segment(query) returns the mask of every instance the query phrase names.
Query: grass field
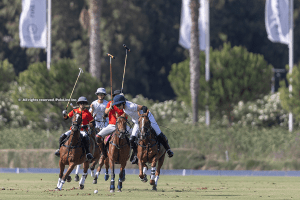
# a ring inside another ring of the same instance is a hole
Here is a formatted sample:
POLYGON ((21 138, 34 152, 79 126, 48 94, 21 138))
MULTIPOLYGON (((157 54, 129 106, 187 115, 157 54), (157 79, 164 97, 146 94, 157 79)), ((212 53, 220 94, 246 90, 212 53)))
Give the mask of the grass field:
POLYGON ((151 191, 151 187, 148 183, 142 183, 139 179, 137 175, 127 175, 126 180, 123 184, 123 192, 109 193, 109 185, 110 181, 105 182, 102 175, 99 176, 97 185, 92 184, 92 177, 88 177, 85 184, 85 189, 82 190, 78 189, 78 182, 65 183, 62 191, 55 191, 54 188, 56 187, 58 176, 57 174, 9 174, 0 174, 0 200, 35 199, 39 200, 46 199, 66 199, 70 200, 77 199, 120 199, 124 200, 145 199, 165 199, 169 198, 173 199, 245 199, 249 200, 256 199, 300 199, 300 179, 297 177, 237 177, 215 176, 161 176, 158 183, 158 191, 151 191), (93 193, 97 188, 98 194, 93 193))

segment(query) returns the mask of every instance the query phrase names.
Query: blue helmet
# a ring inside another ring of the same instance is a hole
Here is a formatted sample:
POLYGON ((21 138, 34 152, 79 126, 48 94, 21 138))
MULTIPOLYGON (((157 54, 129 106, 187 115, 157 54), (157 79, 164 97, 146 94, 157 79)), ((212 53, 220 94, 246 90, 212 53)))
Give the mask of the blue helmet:
POLYGON ((126 103, 126 100, 124 96, 122 95, 116 95, 113 99, 114 103, 112 104, 113 106, 116 105, 123 103, 126 103))
POLYGON ((87 98, 83 96, 79 97, 79 98, 77 102, 77 104, 80 103, 84 103, 88 104, 87 98))

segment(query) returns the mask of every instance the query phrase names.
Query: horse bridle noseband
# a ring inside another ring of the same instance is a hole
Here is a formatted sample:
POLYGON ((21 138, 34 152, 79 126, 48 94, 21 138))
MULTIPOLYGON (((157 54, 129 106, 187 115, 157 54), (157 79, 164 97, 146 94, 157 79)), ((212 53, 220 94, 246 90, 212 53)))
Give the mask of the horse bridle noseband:
MULTIPOLYGON (((139 138, 138 136, 138 140, 137 144, 142 147, 145 148, 148 146, 142 145, 140 143, 140 141, 145 140, 146 140, 149 135, 151 135, 152 132, 150 131, 152 130, 151 125, 148 126, 150 127, 145 127, 144 124, 142 128, 146 130, 144 133, 145 133, 144 135, 145 139, 141 139, 141 135, 139 138)), ((157 139, 152 139, 152 138, 148 140, 152 141, 156 141, 155 142, 154 144, 150 144, 152 145, 147 147, 150 148, 154 146, 158 143, 156 140, 157 139)), ((140 116, 140 118, 143 117, 143 118, 148 116, 143 115, 145 116, 140 116)), ((139 127, 139 134, 141 134, 141 131, 139 127)), ((150 119, 149 122, 150 123, 150 119)))
MULTIPOLYGON (((112 136, 116 136, 120 139, 122 139, 127 138, 125 137, 129 135, 129 132, 128 132, 126 127, 125 126, 125 131, 122 131, 122 133, 119 129, 117 123, 118 125, 118 120, 116 120, 116 131, 115 130, 112 136), (116 132, 117 130, 120 134, 116 134, 116 132)), ((125 146, 130 144, 128 142, 127 140, 127 143, 121 146, 117 145, 118 144, 113 143, 112 138, 111 141, 109 143, 113 145, 118 149, 120 149, 125 146)), ((125 118, 127 117, 123 117, 121 116, 116 119, 121 118, 122 118, 126 120, 126 124, 129 124, 130 125, 127 119, 125 118)))
MULTIPOLYGON (((125 136, 129 135, 129 133, 126 127, 125 126, 125 131, 120 131, 118 127, 118 120, 116 120, 116 130, 121 134, 117 135, 120 139, 124 139, 125 137, 125 136)), ((125 119, 127 125, 128 123, 130 125, 127 119, 125 118, 127 117, 123 117, 121 116, 117 118, 121 118, 125 119)))

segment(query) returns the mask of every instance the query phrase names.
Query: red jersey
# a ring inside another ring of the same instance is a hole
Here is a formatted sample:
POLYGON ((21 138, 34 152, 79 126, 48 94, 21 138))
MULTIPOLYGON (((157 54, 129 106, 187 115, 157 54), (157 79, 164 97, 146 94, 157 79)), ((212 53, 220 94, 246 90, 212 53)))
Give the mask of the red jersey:
MULTIPOLYGON (((113 106, 112 110, 110 111, 108 117, 109 115, 109 124, 111 124, 115 125, 116 123, 116 113, 117 111, 119 117, 120 116, 124 113, 123 109, 121 110, 116 107, 117 106, 113 106)), ((111 102, 110 100, 107 104, 106 110, 107 109, 110 107, 111 102)))
MULTIPOLYGON (((91 121, 94 119, 91 114, 87 109, 84 109, 82 112, 82 123, 80 124, 85 125, 86 125, 91 121)), ((81 109, 79 108, 73 110, 75 111, 75 112, 80 114, 81 113, 81 109)), ((72 118, 74 114, 73 115, 73 111, 71 111, 70 113, 69 111, 68 117, 72 118)), ((72 128, 73 127, 70 127, 70 131, 72 128)), ((83 131, 83 128, 80 129, 83 131)))

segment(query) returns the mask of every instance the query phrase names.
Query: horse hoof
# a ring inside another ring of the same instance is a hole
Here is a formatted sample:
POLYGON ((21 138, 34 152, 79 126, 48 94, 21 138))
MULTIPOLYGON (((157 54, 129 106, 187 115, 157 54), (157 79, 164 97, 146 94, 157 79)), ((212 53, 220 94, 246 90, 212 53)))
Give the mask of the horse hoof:
POLYGON ((156 185, 153 185, 152 190, 153 191, 157 191, 157 189, 156 185))
POLYGON ((67 182, 71 182, 72 179, 71 176, 68 176, 67 178, 67 182))
POLYGON ((97 179, 94 179, 93 182, 93 184, 97 184, 97 179))
POLYGON ((75 176, 75 177, 74 181, 77 182, 79 181, 79 177, 77 173, 75 176))
POLYGON ((105 174, 104 179, 106 182, 109 178, 109 175, 107 174, 105 174))
POLYGON ((110 190, 110 193, 114 193, 116 191, 114 190, 110 190))
POLYGON ((62 191, 57 187, 56 186, 55 190, 60 191, 62 191))
POLYGON ((81 190, 84 189, 84 185, 80 185, 80 188, 81 190))
POLYGON ((118 192, 122 192, 122 190, 118 190, 118 192))
POLYGON ((154 180, 150 180, 150 185, 155 185, 155 181, 154 180))

